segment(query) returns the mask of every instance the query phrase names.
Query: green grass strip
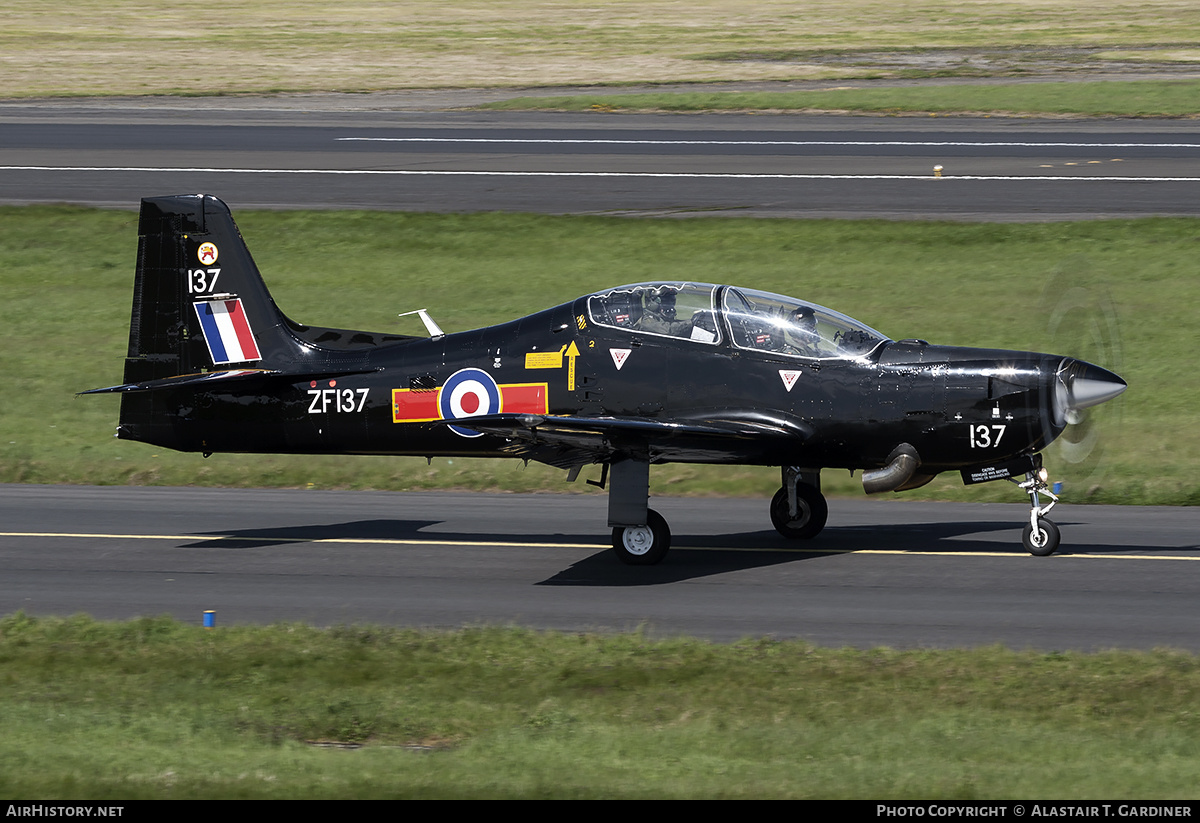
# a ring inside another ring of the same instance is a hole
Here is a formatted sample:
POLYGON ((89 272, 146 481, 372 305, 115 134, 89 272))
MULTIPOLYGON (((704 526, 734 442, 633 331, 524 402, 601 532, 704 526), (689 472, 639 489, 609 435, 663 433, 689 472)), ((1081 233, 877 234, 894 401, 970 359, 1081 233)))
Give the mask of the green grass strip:
POLYGON ((0 620, 0 795, 12 798, 707 798, 1112 799, 1193 797, 1200 764, 1200 663, 1193 654, 1168 651, 1047 654, 994 647, 971 651, 828 650, 797 641, 750 639, 727 645, 646 636, 542 633, 512 628, 474 628, 444 633, 357 625, 323 630, 297 624, 205 630, 161 617, 110 624, 86 618, 39 619, 19 613, 0 620))

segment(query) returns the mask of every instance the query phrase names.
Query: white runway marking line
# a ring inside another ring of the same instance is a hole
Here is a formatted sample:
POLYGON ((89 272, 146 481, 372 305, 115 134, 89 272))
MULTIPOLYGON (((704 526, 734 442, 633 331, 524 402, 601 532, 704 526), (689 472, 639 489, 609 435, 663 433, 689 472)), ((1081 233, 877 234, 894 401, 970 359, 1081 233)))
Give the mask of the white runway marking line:
MULTIPOLYGON (((531 543, 514 541, 360 538, 309 538, 289 536, 191 535, 76 533, 26 532, 0 532, 0 537, 103 539, 172 541, 261 541, 292 544, 298 543, 367 545, 492 547, 505 546, 524 548, 560 548, 594 550, 608 550, 608 544, 546 543, 531 543)), ((1015 549, 982 552, 863 549, 768 547, 702 547, 681 545, 675 548, 682 551, 777 552, 795 554, 842 554, 977 557, 1031 557, 1024 552, 1015 549)), ((1058 558, 1136 560, 1200 561, 1200 556, 1120 554, 1076 554, 1068 550, 1052 556, 1058 558)))
POLYGON ((415 170, 261 169, 190 167, 45 166, 0 166, 0 171, 159 173, 191 173, 265 175, 410 176, 555 177, 597 178, 746 179, 851 180, 930 181, 940 184, 952 181, 1041 182, 1198 182, 1200 177, 1079 176, 1028 175, 1024 176, 950 175, 935 177, 931 174, 853 174, 633 172, 491 171, 415 170))

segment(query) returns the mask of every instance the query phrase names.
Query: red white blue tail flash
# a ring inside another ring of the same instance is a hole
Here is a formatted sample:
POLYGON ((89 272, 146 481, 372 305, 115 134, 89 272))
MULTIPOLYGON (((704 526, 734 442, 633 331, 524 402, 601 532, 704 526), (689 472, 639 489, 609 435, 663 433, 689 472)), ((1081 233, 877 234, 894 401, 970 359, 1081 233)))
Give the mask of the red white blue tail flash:
POLYGON ((204 336, 214 365, 255 361, 260 360, 261 356, 248 321, 242 307, 240 299, 228 299, 198 302, 194 304, 202 327, 204 336))

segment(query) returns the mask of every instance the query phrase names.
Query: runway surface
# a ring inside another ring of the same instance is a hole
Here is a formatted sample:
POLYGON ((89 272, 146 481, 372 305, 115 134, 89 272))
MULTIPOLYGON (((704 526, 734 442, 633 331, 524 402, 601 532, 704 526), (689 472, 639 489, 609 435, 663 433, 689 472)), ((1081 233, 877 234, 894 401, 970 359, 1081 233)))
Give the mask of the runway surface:
POLYGON ((996 643, 1045 650, 1174 647, 1200 651, 1200 514, 1193 509, 1060 506, 1055 512, 1063 534, 1063 553, 1044 559, 1023 554, 1018 538, 1027 506, 832 500, 829 528, 808 544, 785 541, 769 528, 766 500, 653 500, 673 528, 675 545, 664 563, 651 569, 622 566, 608 547, 604 495, 507 495, 103 487, 0 486, 0 613, 65 614, 85 612, 104 619, 166 614, 198 623, 205 609, 216 610, 218 624, 303 620, 320 625, 361 622, 430 627, 507 624, 566 631, 643 629, 655 635, 687 634, 726 642, 748 636, 796 637, 831 646, 970 647, 996 643))
POLYGON ((646 215, 724 215, 1042 220, 1200 213, 1200 141, 1191 122, 1163 120, 1066 120, 722 114, 693 115, 374 110, 366 94, 351 111, 320 97, 293 102, 293 107, 255 108, 252 100, 116 101, 109 103, 0 104, 0 203, 68 202, 133 208, 143 195, 202 191, 217 194, 236 209, 313 207, 451 211, 489 210, 646 215))

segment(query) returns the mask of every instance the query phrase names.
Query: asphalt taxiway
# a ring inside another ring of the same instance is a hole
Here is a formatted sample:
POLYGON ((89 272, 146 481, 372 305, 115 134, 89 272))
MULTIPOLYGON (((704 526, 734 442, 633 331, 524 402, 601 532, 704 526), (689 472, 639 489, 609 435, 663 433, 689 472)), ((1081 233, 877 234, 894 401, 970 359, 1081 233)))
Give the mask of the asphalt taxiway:
POLYGON ((219 623, 302 621, 323 625, 362 623, 448 628, 488 623, 568 631, 643 629, 657 636, 683 634, 725 641, 751 636, 795 637, 830 646, 969 647, 994 644, 1046 650, 1173 647, 1200 651, 1200 512, 1187 508, 1060 505, 1054 512, 1063 534, 1063 551, 1046 559, 1025 555, 1018 542, 1027 507, 1017 504, 950 504, 834 499, 828 528, 815 540, 797 544, 778 537, 768 524, 765 500, 654 499, 674 531, 673 549, 661 566, 624 567, 608 548, 604 495, 520 495, 0 485, 0 613, 67 614, 82 612, 111 620, 164 613, 199 623, 205 610, 215 610, 219 623))
MULTIPOLYGON (((263 100, 227 99, 0 102, 0 203, 63 202, 134 208, 142 196, 199 191, 216 194, 235 208, 354 208, 452 212, 498 210, 549 213, 693 216, 866 217, 1008 221, 1199 214, 1200 141, 1190 120, 872 117, 799 114, 626 114, 420 110, 406 107, 402 96, 337 95, 263 100)), ((466 105, 479 96, 461 93, 466 105)))

